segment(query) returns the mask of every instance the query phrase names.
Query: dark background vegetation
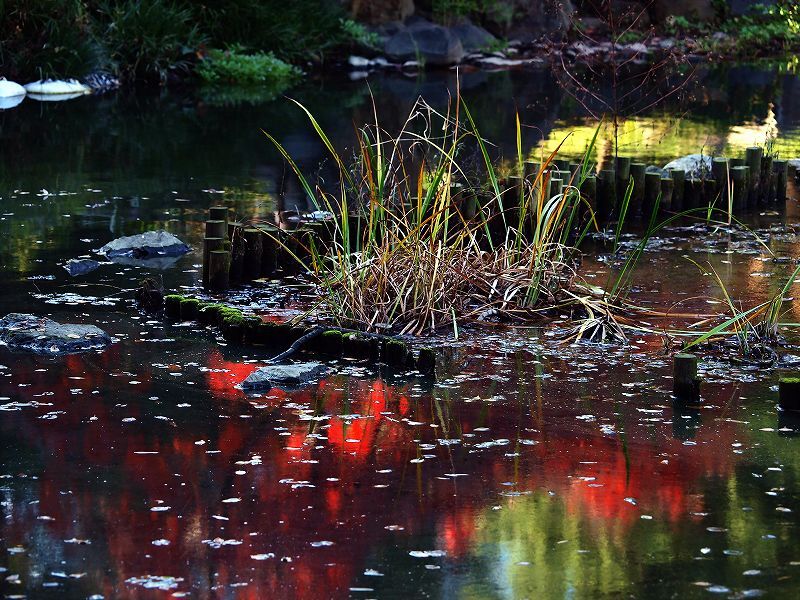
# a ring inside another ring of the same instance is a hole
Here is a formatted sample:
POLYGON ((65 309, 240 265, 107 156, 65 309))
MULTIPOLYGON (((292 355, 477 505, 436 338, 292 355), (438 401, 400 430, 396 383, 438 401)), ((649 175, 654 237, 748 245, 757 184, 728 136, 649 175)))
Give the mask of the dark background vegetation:
POLYGON ((532 37, 558 30, 576 37, 581 34, 580 18, 595 25, 613 24, 612 33, 622 31, 626 41, 633 41, 653 30, 672 36, 709 36, 722 31, 728 38, 717 35, 713 42, 724 51, 741 54, 797 50, 800 45, 800 9, 796 0, 674 0, 668 3, 661 0, 415 0, 165 0, 0 0, 0 76, 24 81, 47 76, 80 77, 100 70, 127 80, 165 82, 185 79, 211 50, 218 49, 239 56, 259 56, 257 64, 234 65, 231 78, 263 79, 250 72, 278 66, 277 74, 286 74, 282 61, 306 70, 347 52, 370 49, 378 54, 389 24, 412 16, 450 25, 469 19, 503 39, 532 37))

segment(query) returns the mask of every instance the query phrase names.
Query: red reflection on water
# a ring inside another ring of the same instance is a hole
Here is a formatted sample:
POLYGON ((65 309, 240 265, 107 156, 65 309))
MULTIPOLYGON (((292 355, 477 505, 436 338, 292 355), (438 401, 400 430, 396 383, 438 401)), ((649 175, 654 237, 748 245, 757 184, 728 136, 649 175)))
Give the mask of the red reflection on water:
MULTIPOLYGON (((371 553, 432 533, 452 559, 470 552, 483 514, 491 506, 515 501, 497 493, 553 490, 569 511, 599 529, 611 521, 626 529, 644 513, 675 523, 703 506, 696 482, 708 476, 726 476, 733 468, 732 454, 718 451, 743 435, 734 423, 722 420, 700 430, 691 447, 672 437, 669 423, 646 426, 632 417, 625 423, 626 451, 619 436, 603 435, 595 423, 575 422, 578 412, 565 410, 555 383, 541 415, 532 415, 527 405, 452 402, 445 408, 426 392, 413 395, 408 385, 391 385, 385 381, 332 377, 294 394, 275 390, 251 402, 269 407, 253 410, 233 384, 245 378, 257 365, 226 360, 214 349, 207 358, 206 384, 216 403, 198 417, 181 420, 179 411, 162 409, 168 420, 159 419, 143 400, 149 393, 125 398, 126 408, 115 407, 114 354, 103 355, 89 368, 85 358, 68 359, 62 372, 19 372, 1 387, 19 397, 51 390, 52 409, 67 412, 51 422, 37 419, 46 409, 22 411, 0 425, 8 435, 12 427, 32 445, 42 467, 34 487, 39 504, 5 526, 7 544, 34 545, 29 532, 43 527, 58 544, 71 537, 90 538, 95 543, 84 548, 94 566, 90 580, 110 597, 134 589, 123 581, 150 573, 185 578, 179 589, 248 584, 235 590, 237 598, 287 597, 347 597, 371 553), (511 443, 471 453, 461 445, 440 445, 436 438, 459 438, 458 431, 476 435, 461 440, 473 449, 479 441, 508 439, 511 443), (82 384, 102 391, 75 402, 70 393, 72 375, 85 377, 82 384), (542 428, 528 436, 539 443, 516 446, 521 424, 538 420, 542 428), (26 379, 37 385, 18 389, 13 387, 26 379), (408 462, 426 454, 436 456, 419 463, 408 462), (276 557, 260 561, 251 557, 269 553, 276 557), (55 521, 36 521, 38 515, 51 515, 55 521), (416 440, 431 445, 421 450, 416 440), (122 415, 138 419, 124 423, 122 415), (169 545, 152 545, 163 538, 169 545)), ((162 386, 154 374, 134 376, 143 382, 138 390, 162 386)), ((600 401, 596 417, 613 416, 619 405, 600 401)), ((464 385, 463 397, 473 397, 481 392, 478 382, 464 385)))

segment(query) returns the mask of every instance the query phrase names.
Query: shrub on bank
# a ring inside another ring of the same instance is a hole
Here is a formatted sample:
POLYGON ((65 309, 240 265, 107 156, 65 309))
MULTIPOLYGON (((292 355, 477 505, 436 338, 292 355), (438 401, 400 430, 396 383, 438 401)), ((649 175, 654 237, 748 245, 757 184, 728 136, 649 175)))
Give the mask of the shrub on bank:
POLYGON ((275 74, 282 80, 288 71, 277 59, 290 62, 321 61, 331 49, 348 43, 370 41, 369 32, 346 18, 342 5, 336 0, 305 0, 301 3, 278 0, 209 0, 199 3, 188 0, 0 0, 0 71, 4 76, 25 80, 43 77, 80 77, 97 70, 110 71, 127 79, 165 81, 173 74, 185 74, 192 70, 206 45, 220 48, 238 46, 248 49, 250 58, 228 57, 213 61, 217 65, 205 71, 207 75, 218 68, 242 75, 259 71, 264 77, 275 74))
POLYGON ((283 85, 291 83, 294 79, 302 73, 298 68, 277 58, 273 53, 258 52, 250 54, 245 54, 240 46, 225 50, 210 50, 197 65, 196 72, 204 82, 212 84, 232 83, 245 84, 264 84, 283 85))

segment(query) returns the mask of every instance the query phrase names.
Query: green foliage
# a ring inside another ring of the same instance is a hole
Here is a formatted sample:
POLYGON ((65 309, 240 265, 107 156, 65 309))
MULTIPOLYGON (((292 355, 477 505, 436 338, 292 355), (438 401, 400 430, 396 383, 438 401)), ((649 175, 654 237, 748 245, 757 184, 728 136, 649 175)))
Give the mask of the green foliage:
MULTIPOLYGON (((216 47, 240 47, 234 54, 244 55, 243 49, 248 48, 253 59, 224 57, 221 76, 224 80, 229 75, 249 77, 263 71, 268 79, 276 72, 284 73, 288 70, 269 56, 269 52, 286 61, 322 60, 326 51, 343 44, 377 45, 379 38, 361 25, 349 20, 338 0, 305 0, 301 3, 273 0, 208 0, 200 4, 184 0, 4 0, 0 0, 0 69, 5 76, 27 79, 40 76, 79 77, 99 68, 112 70, 129 79, 150 79, 164 82, 174 73, 187 73, 193 66, 198 52, 208 43, 216 47)), ((215 78, 214 68, 205 72, 215 78)))
POLYGON ((298 68, 279 59, 272 53, 259 52, 251 54, 243 54, 240 47, 235 47, 225 51, 219 50, 211 50, 197 65, 196 72, 205 82, 215 84, 226 83, 249 84, 265 84, 276 87, 284 87, 291 83, 301 72, 298 68))
POLYGON ((102 20, 101 35, 111 61, 122 75, 129 77, 157 78, 163 82, 172 71, 188 71, 194 51, 206 40, 194 23, 194 15, 191 9, 169 0, 125 0, 121 2, 106 0, 99 5, 98 13, 102 20))
POLYGON ((377 33, 370 31, 362 24, 346 18, 342 18, 339 20, 343 36, 348 39, 352 43, 356 45, 375 49, 379 48, 381 38, 377 33))
POLYGON ((638 42, 642 40, 643 36, 640 32, 632 30, 627 30, 620 34, 616 39, 616 43, 621 44, 627 44, 634 43, 638 42))
POLYGON ((681 16, 672 16, 668 18, 665 28, 668 34, 675 36, 696 36, 700 49, 740 57, 747 57, 795 51, 800 48, 800 5, 793 0, 782 0, 773 6, 754 5, 749 14, 733 18, 722 19, 716 25, 704 22, 693 22, 681 16), (710 37, 717 31, 727 34, 727 37, 718 38, 710 37))
POLYGON ((321 60, 325 52, 347 40, 341 21, 346 16, 341 5, 334 0, 308 0, 287 2, 283 0, 207 0, 197 12, 201 29, 209 34, 214 45, 222 47, 238 44, 257 51, 272 52, 281 59, 292 61, 305 60, 311 56, 321 60))
POLYGON ((0 4, 0 72, 9 77, 26 80, 68 73, 74 76, 82 76, 97 66, 101 61, 99 49, 89 11, 81 0, 7 0, 0 4))

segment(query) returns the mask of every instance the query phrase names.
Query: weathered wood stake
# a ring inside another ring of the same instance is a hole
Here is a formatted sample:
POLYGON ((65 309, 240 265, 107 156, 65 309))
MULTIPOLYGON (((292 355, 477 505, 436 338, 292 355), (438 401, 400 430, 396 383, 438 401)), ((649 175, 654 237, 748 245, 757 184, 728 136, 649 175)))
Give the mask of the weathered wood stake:
POLYGON ((746 164, 749 168, 748 191, 748 208, 753 208, 759 204, 760 188, 761 162, 764 150, 760 147, 748 147, 745 152, 745 160, 746 164))
POLYGON ((795 374, 782 376, 779 380, 779 405, 783 410, 800 411, 800 372, 795 374))
POLYGON ((748 177, 749 167, 745 166, 733 166, 730 171, 732 191, 733 191, 733 211, 736 215, 740 213, 747 207, 748 187, 748 177))
POLYGON ((218 250, 224 250, 225 239, 221 238, 210 238, 204 238, 202 272, 202 283, 204 288, 208 288, 209 282, 209 258, 210 252, 218 250))
POLYGON ((672 200, 674 188, 674 180, 668 177, 661 177, 660 181, 661 191, 661 196, 660 211, 668 211, 672 210, 672 200))
POLYGON ((221 238, 228 239, 228 227, 226 221, 222 220, 208 220, 205 224, 206 228, 205 237, 212 238, 221 238))
POLYGON ((231 252, 223 250, 216 250, 209 253, 209 289, 216 291, 223 291, 228 289, 230 284, 229 279, 229 273, 231 262, 231 252))
POLYGON ((698 360, 695 354, 674 354, 673 361, 673 395, 680 400, 696 401, 699 400, 700 390, 700 380, 697 373, 698 367, 698 360))
MULTIPOLYGON (((645 190, 645 183, 646 163, 632 162, 629 167, 629 173, 634 185, 628 209, 628 213, 632 215, 640 215, 642 212, 645 190)), ((622 193, 624 194, 624 189, 622 193)))
POLYGON ((680 169, 670 169, 670 175, 674 182, 673 187, 672 210, 678 212, 685 210, 688 206, 686 205, 684 192, 685 186, 685 171, 680 169))
POLYGON ((261 267, 263 255, 263 241, 264 235, 260 230, 253 228, 247 228, 243 230, 243 234, 245 245, 245 249, 243 267, 243 280, 248 282, 257 279, 261 276, 261 267))
POLYGON ((646 220, 650 218, 658 201, 661 190, 661 173, 645 173, 645 190, 643 208, 643 216, 646 220))
POLYGON ((209 220, 221 220, 227 223, 229 219, 230 210, 228 206, 213 206, 209 208, 209 220))

